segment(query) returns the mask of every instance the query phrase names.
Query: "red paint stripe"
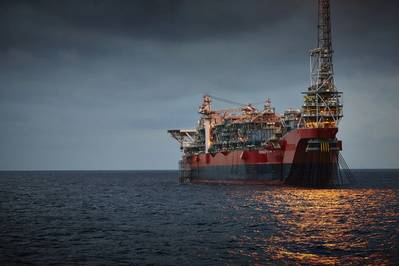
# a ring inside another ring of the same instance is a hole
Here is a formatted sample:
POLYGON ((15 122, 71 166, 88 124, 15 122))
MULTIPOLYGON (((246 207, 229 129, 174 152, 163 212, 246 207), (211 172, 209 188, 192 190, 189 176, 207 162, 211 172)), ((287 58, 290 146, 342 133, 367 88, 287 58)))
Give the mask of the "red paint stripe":
POLYGON ((191 165, 191 167, 192 169, 203 168, 215 166, 227 166, 244 165, 250 165, 248 166, 255 165, 272 165, 281 164, 281 162, 277 162, 263 163, 256 163, 252 164, 248 163, 248 164, 243 163, 235 164, 215 164, 211 162, 212 163, 210 163, 203 165, 191 165))
POLYGON ((217 180, 199 179, 195 179, 190 181, 192 182, 190 183, 197 184, 215 184, 234 185, 282 185, 283 183, 282 181, 278 180, 217 180))
POLYGON ((218 166, 241 165, 269 164, 276 164, 281 163, 283 155, 283 151, 281 150, 270 151, 262 150, 255 150, 247 151, 239 150, 237 151, 232 151, 227 154, 225 153, 219 152, 213 155, 204 153, 197 155, 193 155, 191 158, 191 167, 194 168, 209 166, 218 166), (242 155, 245 154, 245 156, 242 155))

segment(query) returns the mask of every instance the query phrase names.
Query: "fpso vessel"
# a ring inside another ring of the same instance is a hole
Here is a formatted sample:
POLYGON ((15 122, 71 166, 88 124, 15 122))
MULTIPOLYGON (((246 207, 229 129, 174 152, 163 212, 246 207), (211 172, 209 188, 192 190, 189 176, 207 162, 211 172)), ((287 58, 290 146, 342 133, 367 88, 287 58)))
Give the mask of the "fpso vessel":
POLYGON ((330 0, 318 0, 318 47, 310 51, 310 74, 311 84, 303 94, 304 101, 301 109, 288 109, 281 115, 277 114, 271 104, 271 100, 267 98, 261 111, 251 104, 241 105, 237 108, 216 110, 212 108, 213 100, 224 100, 210 95, 205 95, 199 110, 201 116, 196 129, 189 130, 177 129, 167 131, 180 143, 183 154, 182 158, 179 162, 180 181, 196 183, 249 184, 285 184, 309 186, 323 186, 334 185, 341 175, 340 166, 342 143, 336 136, 339 122, 343 116, 342 107, 342 93, 338 91, 334 83, 334 76, 332 58, 330 7, 330 0))

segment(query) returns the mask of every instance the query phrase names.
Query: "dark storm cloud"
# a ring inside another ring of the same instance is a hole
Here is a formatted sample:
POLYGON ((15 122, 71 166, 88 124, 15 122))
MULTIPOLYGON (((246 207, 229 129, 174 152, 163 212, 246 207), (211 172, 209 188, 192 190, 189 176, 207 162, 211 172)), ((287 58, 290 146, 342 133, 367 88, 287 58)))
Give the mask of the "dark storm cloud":
MULTIPOLYGON (((136 37, 153 38, 170 40, 193 39, 212 36, 217 37, 243 32, 251 31, 266 25, 270 26, 277 22, 295 13, 303 4, 299 1, 291 1, 277 5, 272 1, 253 1, 248 5, 241 1, 216 1, 146 0, 144 1, 41 1, 36 2, 26 1, 14 1, 3 3, 2 11, 3 25, 8 32, 13 32, 12 27, 27 28, 27 21, 30 25, 45 26, 69 26, 91 31, 110 32, 125 34, 130 34, 136 37), (49 21, 53 25, 48 25, 49 21)), ((36 33, 28 33, 27 39, 32 38, 36 33)))
MULTIPOLYGON (((260 101, 269 95, 280 112, 286 107, 301 105, 300 93, 308 84, 308 62, 307 53, 316 43, 316 14, 315 1, 155 1, 2 1, 0 7, 0 121, 4 129, 0 134, 2 148, 0 168, 58 168, 96 168, 174 168, 178 155, 178 146, 164 134, 167 128, 193 127, 197 118, 196 110, 203 93, 209 93, 242 102, 260 101), (163 157, 156 165, 147 158, 163 157)), ((332 1, 334 58, 337 85, 345 91, 345 113, 341 133, 346 146, 347 160, 356 167, 374 166, 397 167, 395 159, 384 160, 368 156, 356 156, 367 153, 362 143, 368 142, 375 149, 384 146, 384 152, 389 155, 399 148, 397 144, 386 146, 382 139, 395 139, 399 133, 398 127, 389 120, 387 114, 398 112, 398 32, 397 1, 332 1), (377 124, 384 126, 384 133, 372 130, 366 135, 363 128, 372 128, 377 124)))

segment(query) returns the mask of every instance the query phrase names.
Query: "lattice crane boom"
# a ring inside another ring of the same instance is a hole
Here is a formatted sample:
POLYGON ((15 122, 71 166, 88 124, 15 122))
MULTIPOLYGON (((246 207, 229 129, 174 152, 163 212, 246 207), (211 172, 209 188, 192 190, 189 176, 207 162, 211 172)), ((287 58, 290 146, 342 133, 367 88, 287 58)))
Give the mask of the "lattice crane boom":
POLYGON ((331 29, 330 0, 318 0, 318 35, 317 48, 310 51, 310 75, 311 83, 307 92, 304 92, 304 103, 302 107, 302 117, 305 127, 315 128, 324 127, 337 127, 339 122, 343 116, 341 100, 341 94, 336 88, 334 83, 333 60, 332 38, 331 29))

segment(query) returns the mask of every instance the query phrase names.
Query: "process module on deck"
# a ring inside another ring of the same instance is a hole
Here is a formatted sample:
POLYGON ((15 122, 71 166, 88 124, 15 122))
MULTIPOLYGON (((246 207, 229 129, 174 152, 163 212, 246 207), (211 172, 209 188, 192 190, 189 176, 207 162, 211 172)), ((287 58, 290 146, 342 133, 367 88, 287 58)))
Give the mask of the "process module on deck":
POLYGON ((179 163, 179 173, 181 182, 204 183, 249 184, 285 184, 309 186, 326 186, 333 185, 342 180, 342 169, 347 168, 340 152, 342 148, 342 142, 336 138, 339 122, 343 116, 342 107, 342 93, 338 91, 334 84, 334 75, 332 57, 330 6, 330 0, 318 0, 318 47, 310 51, 311 66, 311 85, 304 94, 304 101, 301 110, 287 109, 283 115, 277 115, 268 98, 264 103, 263 110, 259 110, 252 104, 242 105, 235 109, 228 109, 216 110, 212 109, 212 100, 224 100, 210 95, 205 95, 199 110, 201 117, 195 130, 169 130, 168 132, 180 143, 183 155, 179 163))

